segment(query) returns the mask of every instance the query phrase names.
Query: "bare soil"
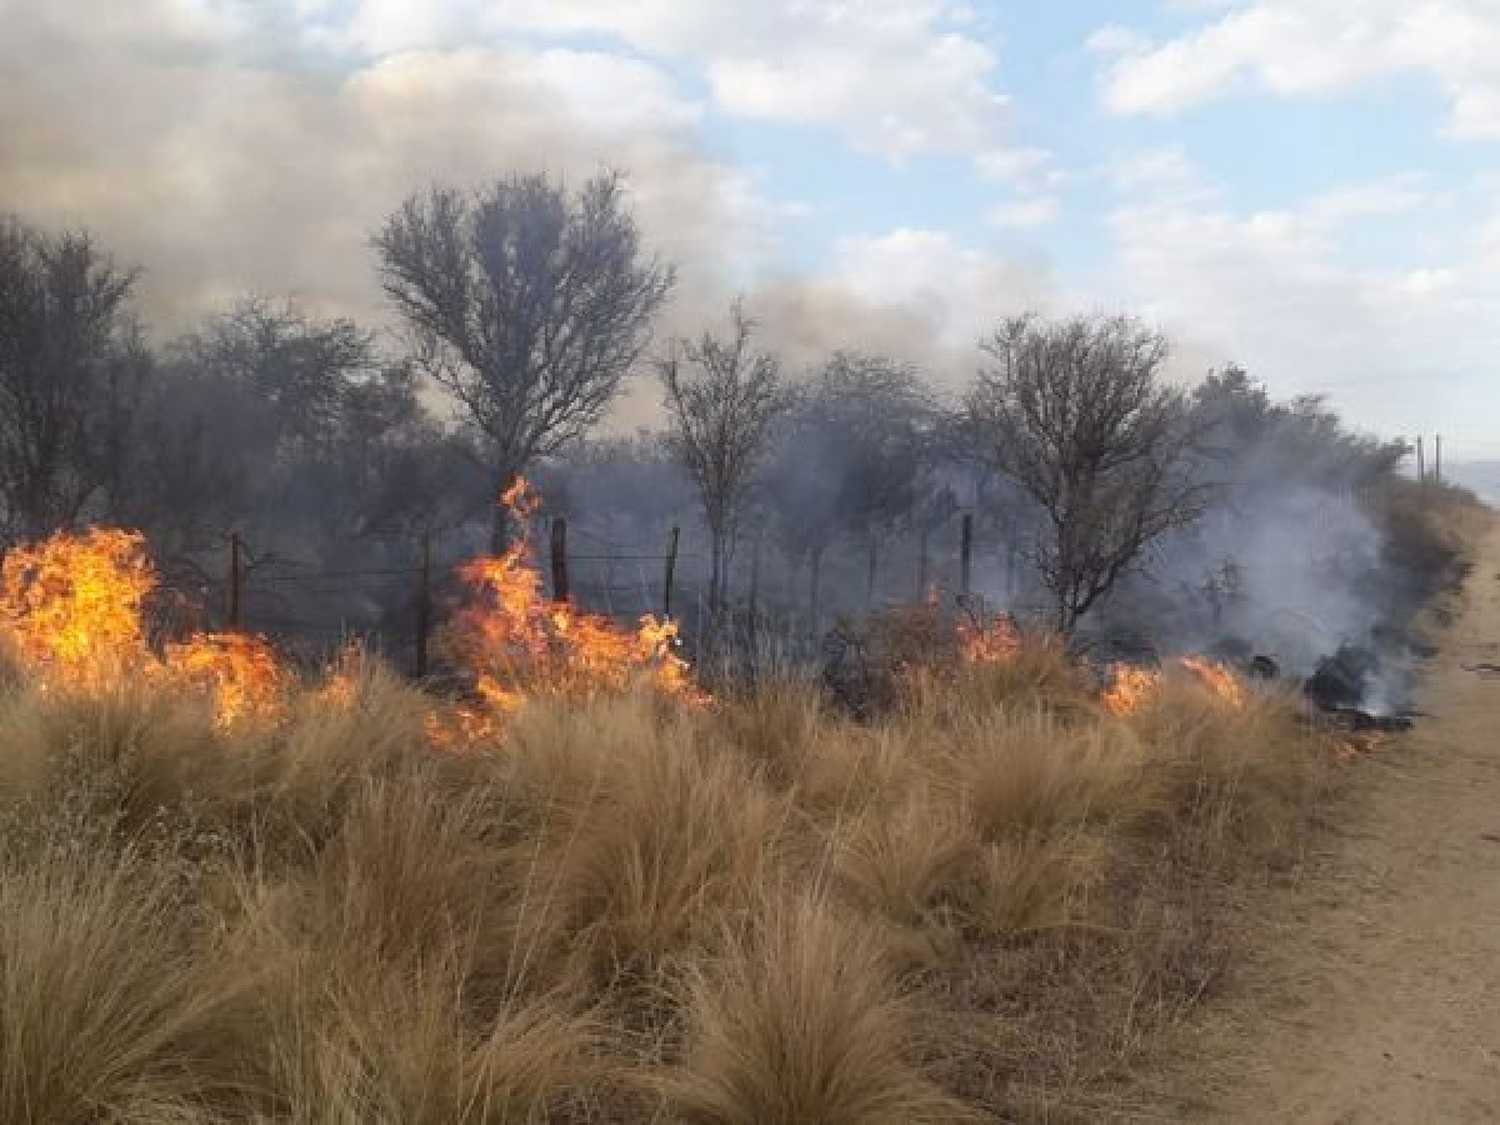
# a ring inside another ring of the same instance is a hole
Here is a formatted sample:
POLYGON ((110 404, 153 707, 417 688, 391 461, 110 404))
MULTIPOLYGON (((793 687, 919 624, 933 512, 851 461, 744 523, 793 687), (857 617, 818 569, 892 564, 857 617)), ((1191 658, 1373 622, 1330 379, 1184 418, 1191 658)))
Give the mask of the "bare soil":
POLYGON ((1485 541, 1424 680, 1419 727, 1351 768, 1351 803, 1291 889, 1276 894, 1255 913, 1252 963, 1236 975, 1229 997, 1195 1022, 1187 1059, 1167 1082, 1162 1120, 1275 1123, 1455 1123, 1500 1121, 1500 680, 1491 669, 1500 664, 1500 532, 1485 541))

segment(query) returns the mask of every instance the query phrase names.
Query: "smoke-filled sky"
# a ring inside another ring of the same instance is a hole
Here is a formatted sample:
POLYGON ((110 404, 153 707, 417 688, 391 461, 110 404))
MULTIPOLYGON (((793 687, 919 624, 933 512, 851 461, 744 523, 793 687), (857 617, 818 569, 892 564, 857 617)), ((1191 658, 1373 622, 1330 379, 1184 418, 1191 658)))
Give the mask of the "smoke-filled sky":
POLYGON ((42 224, 88 225, 121 260, 146 267, 140 290, 149 320, 167 333, 247 292, 294 295, 315 311, 384 318, 368 235, 407 192, 434 180, 475 185, 511 170, 543 168, 576 180, 605 165, 626 171, 653 244, 682 274, 666 330, 695 330, 739 289, 794 363, 841 344, 880 348, 930 363, 949 382, 963 378, 985 325, 1024 308, 1136 311, 1170 331, 1184 375, 1234 359, 1283 395, 1324 390, 1351 420, 1387 436, 1442 431, 1455 455, 1500 456, 1500 387, 1489 375, 1500 337, 1500 3, 1480 0, 770 0, 0 0, 0 207, 42 224))

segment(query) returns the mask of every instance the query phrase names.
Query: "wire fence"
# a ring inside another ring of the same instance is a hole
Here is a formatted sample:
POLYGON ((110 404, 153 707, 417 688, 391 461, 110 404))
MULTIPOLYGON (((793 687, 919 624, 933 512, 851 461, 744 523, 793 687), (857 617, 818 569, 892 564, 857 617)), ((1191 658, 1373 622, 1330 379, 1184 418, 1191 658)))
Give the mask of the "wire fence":
MULTIPOLYGON (((647 615, 673 618, 688 654, 693 657, 719 642, 789 662, 815 656, 822 632, 850 604, 867 611, 937 595, 963 597, 972 582, 974 547, 972 520, 966 515, 954 526, 947 552, 914 562, 905 582, 886 572, 884 587, 877 584, 872 560, 867 588, 854 593, 847 587, 809 593, 786 565, 762 575, 759 546, 740 552, 731 589, 711 606, 707 543, 697 530, 672 526, 651 540, 627 539, 559 518, 539 518, 528 536, 530 562, 541 575, 545 594, 629 627, 647 615)), ((369 565, 321 562, 256 552, 257 544, 230 535, 221 548, 163 566, 161 626, 166 631, 243 631, 265 635, 289 653, 315 662, 356 638, 401 669, 423 676, 434 662, 434 642, 447 615, 464 602, 466 592, 458 575, 461 565, 482 554, 471 542, 411 532, 388 535, 377 553, 362 544, 330 552, 342 560, 376 553, 369 565)), ((852 556, 845 561, 844 576, 864 570, 852 556)), ((1004 565, 1003 552, 987 560, 1004 565)))

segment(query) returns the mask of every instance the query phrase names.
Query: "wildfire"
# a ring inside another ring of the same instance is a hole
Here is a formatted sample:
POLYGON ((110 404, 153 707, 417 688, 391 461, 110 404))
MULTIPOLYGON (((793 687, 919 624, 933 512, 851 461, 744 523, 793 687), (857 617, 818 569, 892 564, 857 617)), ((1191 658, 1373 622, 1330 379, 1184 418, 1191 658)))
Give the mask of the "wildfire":
POLYGON ((94 528, 78 535, 59 533, 39 543, 11 549, 0 569, 0 631, 44 690, 59 686, 96 690, 126 681, 128 677, 168 678, 200 688, 213 696, 220 725, 229 725, 274 703, 284 685, 284 675, 264 639, 234 634, 198 634, 168 646, 160 657, 150 647, 144 623, 144 606, 158 582, 139 532, 94 528))
POLYGON ((538 694, 586 694, 620 691, 643 679, 665 694, 687 701, 700 699, 685 662, 675 654, 678 639, 676 623, 646 614, 633 632, 625 630, 606 618, 581 611, 568 602, 553 602, 545 596, 539 571, 530 564, 525 518, 538 504, 524 479, 519 479, 501 498, 523 530, 517 542, 501 556, 476 559, 460 567, 459 574, 471 591, 469 601, 454 618, 447 637, 451 651, 475 676, 475 691, 489 711, 504 714, 516 711, 528 698, 538 694))
POLYGON ((1237 709, 1246 705, 1246 694, 1244 684, 1232 671, 1223 665, 1203 657, 1190 655, 1181 658, 1180 663, 1227 705, 1237 709))
MULTIPOLYGON (((281 712, 292 679, 263 637, 228 632, 196 634, 154 650, 146 634, 144 608, 158 582, 141 535, 127 530, 93 530, 77 535, 63 534, 11 551, 0 568, 0 636, 39 684, 99 689, 136 676, 178 683, 211 696, 221 727, 281 712)), ((646 615, 633 630, 545 597, 524 536, 499 558, 480 558, 459 571, 473 592, 468 605, 456 616, 448 635, 455 654, 473 672, 479 707, 458 708, 434 730, 434 743, 473 740, 536 694, 618 692, 642 680, 679 701, 702 701, 685 662, 678 656, 676 623, 646 615)), ((348 654, 325 678, 318 697, 335 706, 353 705, 355 654, 348 654)), ((534 509, 537 501, 521 479, 501 498, 521 520, 534 509)))
POLYGON ((997 616, 987 625, 961 620, 956 624, 960 656, 966 663, 979 664, 1008 663, 1016 658, 1020 648, 1020 638, 1014 625, 1008 617, 997 616))
POLYGON ((142 622, 142 606, 157 584, 140 535, 129 531, 95 529, 77 536, 57 535, 39 543, 11 549, 0 568, 0 627, 17 653, 44 687, 54 682, 93 687, 120 678, 149 657, 142 622))
MULTIPOLYGON (((1101 702, 1112 713, 1122 716, 1134 714, 1141 710, 1159 690, 1163 677, 1160 671, 1131 665, 1115 664, 1110 667, 1110 686, 1101 694, 1101 702)), ((1242 681, 1226 666, 1200 656, 1188 655, 1178 659, 1177 663, 1215 696, 1223 704, 1234 709, 1243 708, 1247 701, 1246 689, 1242 681)))
POLYGON ((222 727, 230 726, 247 717, 274 713, 281 701, 286 685, 286 677, 268 643, 261 637, 235 633, 207 633, 193 635, 186 642, 167 644, 164 664, 168 672, 211 693, 215 699, 217 720, 222 727))
POLYGON ((1131 665, 1115 664, 1110 666, 1110 686, 1101 694, 1101 702, 1108 711, 1119 716, 1126 716, 1136 713, 1155 695, 1161 680, 1161 673, 1155 670, 1131 665))

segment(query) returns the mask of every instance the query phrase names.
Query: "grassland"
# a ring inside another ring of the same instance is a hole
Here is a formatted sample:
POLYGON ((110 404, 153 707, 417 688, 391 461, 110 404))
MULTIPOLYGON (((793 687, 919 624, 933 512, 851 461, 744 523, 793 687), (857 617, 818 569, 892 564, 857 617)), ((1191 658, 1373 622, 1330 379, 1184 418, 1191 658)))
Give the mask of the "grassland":
POLYGON ((491 738, 461 750, 434 751, 428 729, 434 701, 370 660, 357 661, 337 687, 300 686, 277 716, 224 726, 204 696, 173 682, 127 679, 74 691, 7 675, 0 706, 0 1119, 10 1122, 372 1122, 671 1121, 749 1123, 1089 1120, 1129 1107, 1133 1072, 1163 1032, 1217 987, 1236 959, 1232 901, 1296 860, 1341 772, 1335 738, 1311 725, 1294 699, 1268 691, 1235 708, 1191 675, 1171 674, 1134 715, 1113 716, 1055 646, 1031 641, 1007 662, 939 664, 912 675, 878 721, 858 724, 830 712, 809 687, 785 682, 699 708, 642 692, 610 697, 535 699, 491 738))
MULTIPOLYGON (((1345 737, 1310 715, 1293 685, 1222 684, 1175 663, 1121 708, 1089 669, 1044 636, 965 646, 924 610, 889 622, 889 665, 858 722, 809 684, 785 679, 702 699, 661 675, 589 689, 535 682, 519 710, 481 724, 358 652, 322 676, 272 676, 270 706, 224 707, 223 681, 154 654, 118 596, 96 597, 110 567, 44 586, 110 611, 90 637, 73 615, 17 617, 46 627, 0 666, 0 1122, 216 1123, 690 1122, 705 1125, 854 1125, 978 1121, 1096 1121, 1151 1113, 1144 1084, 1166 1035, 1233 978, 1259 888, 1293 870, 1358 768, 1345 737), (35 665, 35 655, 99 639, 135 664, 68 677, 35 665)), ((1439 504, 1413 486, 1390 494, 1392 541, 1433 576, 1455 568, 1481 515, 1468 501, 1439 504)), ((221 637, 203 651, 236 657, 221 637)))

